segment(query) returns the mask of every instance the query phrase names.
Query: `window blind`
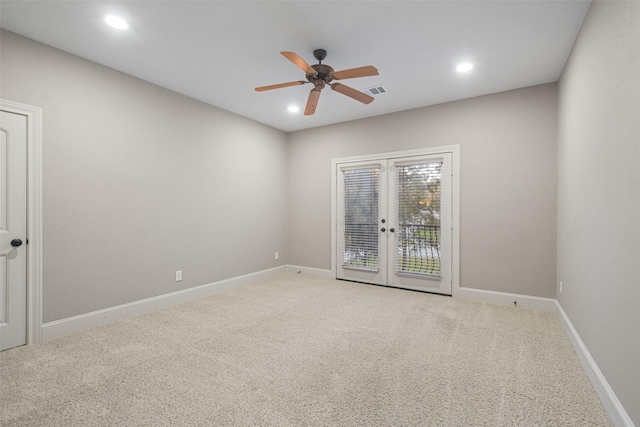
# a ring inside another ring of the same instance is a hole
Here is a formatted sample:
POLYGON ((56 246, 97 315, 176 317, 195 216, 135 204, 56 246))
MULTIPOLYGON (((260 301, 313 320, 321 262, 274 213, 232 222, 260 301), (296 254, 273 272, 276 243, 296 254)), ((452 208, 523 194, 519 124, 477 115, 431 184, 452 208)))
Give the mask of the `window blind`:
POLYGON ((414 274, 440 277, 441 195, 441 172, 442 162, 433 162, 396 166, 396 210, 397 214, 396 241, 396 274, 414 274))
POLYGON ((378 252, 378 219, 379 214, 378 204, 380 187, 379 183, 380 167, 368 167, 359 169, 349 169, 343 171, 344 193, 344 224, 342 237, 343 241, 343 267, 377 270, 379 265, 378 252))

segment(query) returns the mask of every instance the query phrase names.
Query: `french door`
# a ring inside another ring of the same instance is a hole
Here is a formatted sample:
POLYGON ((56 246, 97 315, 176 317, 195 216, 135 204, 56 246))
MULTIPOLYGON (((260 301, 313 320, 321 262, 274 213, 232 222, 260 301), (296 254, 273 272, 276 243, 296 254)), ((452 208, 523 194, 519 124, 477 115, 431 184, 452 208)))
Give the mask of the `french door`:
POLYGON ((452 279, 452 153, 442 153, 437 155, 401 157, 370 161, 341 163, 337 165, 337 198, 336 202, 337 248, 336 278, 451 295, 452 279))

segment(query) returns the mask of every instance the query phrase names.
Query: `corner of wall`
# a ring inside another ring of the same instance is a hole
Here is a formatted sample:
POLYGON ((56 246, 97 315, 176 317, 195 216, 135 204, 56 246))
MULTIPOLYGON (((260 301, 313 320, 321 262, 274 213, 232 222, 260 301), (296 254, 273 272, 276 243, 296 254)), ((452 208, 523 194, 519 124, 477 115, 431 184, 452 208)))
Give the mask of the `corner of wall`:
POLYGON ((577 355, 606 411, 615 426, 634 427, 634 424, 601 371, 582 340, 559 302, 556 300, 555 304, 556 314, 577 355))

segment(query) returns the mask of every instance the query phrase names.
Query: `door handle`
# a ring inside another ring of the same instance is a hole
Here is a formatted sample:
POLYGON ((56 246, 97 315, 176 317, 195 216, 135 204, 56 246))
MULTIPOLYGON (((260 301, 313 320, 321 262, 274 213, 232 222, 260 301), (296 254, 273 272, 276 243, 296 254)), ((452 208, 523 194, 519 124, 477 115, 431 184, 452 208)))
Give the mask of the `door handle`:
POLYGON ((385 227, 381 228, 381 232, 385 232, 387 230, 384 228, 385 227))
POLYGON ((22 245, 22 240, 18 239, 13 239, 11 242, 11 246, 16 247, 18 247, 22 245))
POLYGON ((389 230, 391 233, 395 232, 395 229, 394 228, 390 228, 389 230))

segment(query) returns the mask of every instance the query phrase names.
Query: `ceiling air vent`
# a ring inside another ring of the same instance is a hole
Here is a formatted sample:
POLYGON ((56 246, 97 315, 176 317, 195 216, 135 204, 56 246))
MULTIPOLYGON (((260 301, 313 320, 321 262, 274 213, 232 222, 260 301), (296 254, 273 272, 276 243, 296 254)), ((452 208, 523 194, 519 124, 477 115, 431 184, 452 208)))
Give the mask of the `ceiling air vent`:
POLYGON ((373 87, 370 88, 364 89, 362 91, 373 96, 377 96, 385 93, 388 91, 381 85, 373 87))

